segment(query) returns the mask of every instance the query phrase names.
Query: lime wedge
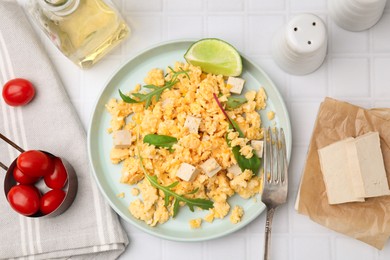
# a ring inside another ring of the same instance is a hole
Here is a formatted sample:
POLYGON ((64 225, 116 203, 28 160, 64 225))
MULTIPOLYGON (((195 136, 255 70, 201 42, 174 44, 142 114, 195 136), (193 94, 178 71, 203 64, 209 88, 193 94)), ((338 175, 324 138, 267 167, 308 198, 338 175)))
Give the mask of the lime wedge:
POLYGON ((226 76, 239 76, 242 71, 242 62, 241 57, 237 50, 233 46, 226 42, 222 40, 214 38, 207 38, 198 41, 192 44, 187 51, 184 56, 184 57, 188 63, 196 66, 200 66, 202 70, 207 73, 220 74, 226 76))

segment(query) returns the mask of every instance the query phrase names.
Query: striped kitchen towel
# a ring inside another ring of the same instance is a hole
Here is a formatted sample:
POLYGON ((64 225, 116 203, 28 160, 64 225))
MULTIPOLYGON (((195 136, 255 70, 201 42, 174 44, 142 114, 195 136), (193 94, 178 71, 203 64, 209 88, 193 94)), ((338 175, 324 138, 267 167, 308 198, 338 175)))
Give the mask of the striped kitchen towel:
MULTIPOLYGON (((18 144, 25 149, 34 149, 45 150, 64 158, 72 164, 78 176, 79 187, 75 201, 67 211, 61 215, 53 218, 37 219, 29 218, 19 215, 10 208, 3 193, 0 197, 0 259, 18 258, 33 259, 65 258, 80 259, 113 259, 118 257, 125 249, 128 243, 127 235, 122 228, 118 219, 100 194, 90 172, 86 148, 86 134, 80 123, 75 111, 45 52, 40 45, 21 7, 14 1, 8 1, 0 0, 0 82, 1 86, 10 79, 20 77, 30 80, 36 87, 36 95, 32 102, 23 107, 9 107, 0 96, 0 132, 18 144)), ((8 165, 18 156, 18 151, 0 141, 0 161, 8 165)), ((3 185, 5 173, 0 167, 0 181, 3 185)))

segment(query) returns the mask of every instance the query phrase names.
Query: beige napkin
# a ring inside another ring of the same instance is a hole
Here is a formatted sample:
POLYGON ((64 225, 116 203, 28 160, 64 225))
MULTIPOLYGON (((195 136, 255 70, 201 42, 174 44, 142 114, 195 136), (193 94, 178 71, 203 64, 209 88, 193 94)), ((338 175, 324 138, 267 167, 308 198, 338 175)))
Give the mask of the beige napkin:
MULTIPOLYGON (((87 157, 86 144, 86 136, 75 111, 44 50, 39 45, 33 30, 28 22, 22 9, 13 1, 1 1, 0 3, 0 86, 11 78, 20 77, 28 79, 36 86, 37 94, 31 103, 23 107, 14 108, 6 105, 0 96, 0 132, 7 136, 25 149, 36 149, 45 150, 64 158, 72 164, 78 176, 79 187, 77 196, 73 204, 66 212, 59 216, 47 219, 33 219, 19 215, 10 208, 3 193, 0 197, 0 259, 32 257, 36 259, 68 258, 77 259, 116 259, 124 250, 129 241, 119 222, 118 217, 105 202, 99 192, 91 174, 87 157)), ((0 161, 9 165, 19 153, 0 140, 0 161)), ((0 184, 4 181, 4 170, 0 174, 0 184)))
POLYGON ((372 109, 368 110, 348 103, 335 100, 327 97, 320 107, 314 128, 298 195, 296 207, 299 213, 309 216, 314 221, 326 227, 351 237, 358 239, 379 249, 383 248, 385 243, 390 235, 390 196, 386 196, 366 199, 366 202, 358 202, 335 205, 329 205, 326 195, 326 191, 320 168, 319 159, 317 150, 332 143, 343 139, 347 137, 356 137, 371 131, 378 131, 381 139, 381 146, 388 180, 390 180, 390 109, 372 109))

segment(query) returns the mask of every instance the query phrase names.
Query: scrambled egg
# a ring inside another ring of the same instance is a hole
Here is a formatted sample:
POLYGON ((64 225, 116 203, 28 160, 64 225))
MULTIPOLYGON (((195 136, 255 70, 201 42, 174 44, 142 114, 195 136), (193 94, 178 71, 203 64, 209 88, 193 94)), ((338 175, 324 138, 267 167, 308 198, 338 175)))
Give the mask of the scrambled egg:
MULTIPOLYGON (((219 96, 221 102, 226 101, 231 94, 223 76, 203 73, 199 67, 177 62, 173 68, 176 72, 181 69, 187 71, 188 77, 184 73, 177 76, 178 82, 173 87, 162 92, 158 102, 154 99, 149 107, 145 110, 145 103, 126 103, 121 100, 111 99, 105 107, 111 115, 111 121, 108 133, 124 129, 131 132, 132 144, 130 148, 121 149, 113 148, 110 153, 110 159, 113 164, 123 163, 120 182, 131 185, 136 184, 142 197, 131 202, 129 210, 133 216, 152 226, 166 222, 173 214, 173 204, 171 200, 165 207, 164 193, 151 185, 144 177, 138 156, 138 146, 146 171, 151 175, 156 175, 160 184, 165 186, 177 181, 180 183, 171 189, 178 194, 187 196, 191 198, 203 198, 210 199, 214 202, 214 206, 204 220, 211 223, 215 218, 223 218, 229 214, 230 208, 228 198, 236 194, 246 199, 250 198, 261 191, 262 181, 260 177, 247 170, 236 176, 232 174, 227 174, 227 168, 237 163, 232 151, 226 141, 226 134, 231 141, 231 146, 240 146, 240 153, 247 158, 254 156, 253 149, 249 144, 250 140, 263 139, 260 116, 257 110, 265 109, 267 96, 263 88, 258 91, 249 91, 244 94, 247 102, 233 110, 227 111, 228 115, 236 122, 246 137, 241 139, 236 132, 230 131, 228 122, 213 97, 213 93, 219 96), (185 182, 175 175, 181 163, 188 163, 199 169, 200 164, 213 157, 222 169, 215 175, 210 177, 201 171, 193 181, 185 182), (142 142, 143 137, 148 134, 168 135, 177 138, 178 142, 172 146, 173 150, 159 148, 142 142), (188 128, 184 126, 187 116, 192 116, 201 119, 198 133, 190 133, 188 128), (196 189, 197 193, 187 194, 196 189), (141 141, 136 141, 138 134, 141 141)), ((145 83, 161 87, 172 78, 172 72, 168 68, 166 75, 162 69, 152 69, 144 80, 145 83)), ((244 213, 242 208, 235 206, 230 218, 233 223, 239 222, 244 213)), ((201 219, 196 219, 189 222, 192 228, 200 227, 201 219)), ((145 93, 138 83, 133 91, 125 94, 137 93, 145 93)), ((134 196, 137 191, 133 190, 134 196)))
POLYGON ((134 196, 138 196, 140 192, 139 189, 135 188, 134 187, 131 191, 131 194, 134 196))
POLYGON ((118 198, 124 198, 125 197, 125 193, 123 192, 119 193, 116 195, 118 198))
POLYGON ((197 229, 201 227, 202 219, 200 218, 196 218, 198 219, 193 219, 189 221, 190 227, 193 229, 197 229))
POLYGON ((242 215, 243 217, 244 212, 242 208, 243 207, 237 206, 235 206, 230 217, 230 219, 231 223, 236 224, 241 221, 242 215))

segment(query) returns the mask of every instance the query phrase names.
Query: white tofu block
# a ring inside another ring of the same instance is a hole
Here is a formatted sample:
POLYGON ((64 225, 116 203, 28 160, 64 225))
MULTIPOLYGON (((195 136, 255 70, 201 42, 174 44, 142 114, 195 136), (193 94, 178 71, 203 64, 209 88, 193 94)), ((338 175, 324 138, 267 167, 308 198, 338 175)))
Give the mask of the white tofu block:
POLYGON ((199 127, 201 122, 201 118, 194 117, 189 115, 189 117, 188 115, 184 124, 185 125, 183 126, 188 128, 190 133, 196 133, 197 135, 199 127))
POLYGON ((260 158, 262 158, 263 154, 263 141, 259 140, 251 140, 251 145, 253 149, 254 150, 256 155, 260 158))
POLYGON ((234 175, 235 176, 237 176, 241 174, 242 172, 242 171, 238 164, 235 164, 231 166, 227 169, 228 173, 230 173, 234 175))
POLYGON ((241 94, 243 88, 245 83, 245 80, 241 78, 235 77, 229 77, 227 83, 227 84, 231 86, 230 91, 232 93, 237 94, 241 94))
POLYGON ((384 165, 383 157, 380 146, 380 140, 378 132, 370 132, 355 139, 355 145, 357 153, 358 160, 356 161, 359 166, 361 175, 363 180, 365 196, 366 198, 370 197, 374 197, 386 195, 390 195, 390 193, 384 165))
POLYGON ((194 180, 199 172, 200 171, 190 164, 186 163, 182 163, 176 173, 176 176, 185 181, 187 181, 189 182, 194 180))
POLYGON ((204 171, 207 176, 212 177, 216 174, 222 169, 220 165, 218 163, 214 158, 209 158, 209 159, 204 162, 204 163, 200 165, 200 168, 204 171))
POLYGON ((120 131, 115 131, 113 134, 113 139, 114 147, 119 149, 124 148, 128 148, 130 147, 132 142, 131 139, 131 132, 127 130, 118 130, 120 131))
MULTIPOLYGON (((318 150, 321 168, 326 188, 327 195, 329 204, 337 204, 356 201, 360 202, 364 201, 364 198, 355 196, 351 179, 352 178, 348 162, 348 158, 346 149, 346 145, 345 139, 334 143, 318 150)), ((348 138, 347 140, 353 140, 353 138, 348 138)))
POLYGON ((360 201, 359 199, 389 195, 390 193, 386 172, 384 165, 383 157, 380 146, 379 132, 370 132, 356 138, 348 138, 330 145, 319 150, 319 157, 328 197, 329 204, 333 204, 342 203, 350 201, 360 201))
POLYGON ((345 145, 348 161, 347 161, 350 172, 350 182, 351 182, 354 194, 357 197, 365 197, 365 193, 363 180, 362 175, 360 170, 359 161, 358 157, 355 143, 355 139, 348 139, 350 140, 345 140, 345 145))

